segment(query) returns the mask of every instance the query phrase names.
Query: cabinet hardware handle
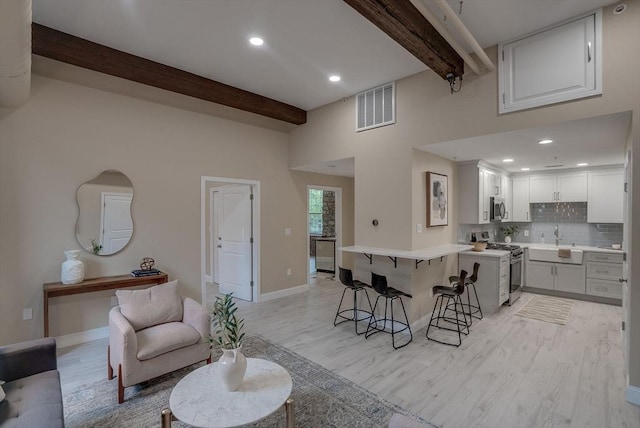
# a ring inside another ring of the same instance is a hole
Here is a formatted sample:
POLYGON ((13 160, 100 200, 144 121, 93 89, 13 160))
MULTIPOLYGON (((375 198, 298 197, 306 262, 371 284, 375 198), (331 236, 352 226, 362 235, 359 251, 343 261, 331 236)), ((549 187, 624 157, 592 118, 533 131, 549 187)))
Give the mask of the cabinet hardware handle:
POLYGON ((526 215, 526 220, 529 220, 529 213, 527 210, 526 215))
POLYGON ((591 42, 588 42, 587 46, 588 62, 589 63, 590 63, 592 58, 591 57, 591 42))
POLYGON ((625 283, 629 281, 626 279, 620 278, 617 280, 621 283, 625 283))

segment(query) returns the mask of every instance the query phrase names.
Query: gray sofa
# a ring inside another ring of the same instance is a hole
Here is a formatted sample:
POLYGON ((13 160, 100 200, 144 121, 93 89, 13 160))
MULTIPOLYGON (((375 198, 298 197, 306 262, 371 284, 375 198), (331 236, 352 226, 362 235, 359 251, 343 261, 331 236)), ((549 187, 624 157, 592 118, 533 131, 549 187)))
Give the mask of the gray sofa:
POLYGON ((6 394, 5 400, 0 403, 0 428, 53 428, 64 427, 62 397, 59 373, 57 369, 56 350, 56 343, 54 338, 44 338, 0 347, 0 380, 7 381, 2 387, 6 394))

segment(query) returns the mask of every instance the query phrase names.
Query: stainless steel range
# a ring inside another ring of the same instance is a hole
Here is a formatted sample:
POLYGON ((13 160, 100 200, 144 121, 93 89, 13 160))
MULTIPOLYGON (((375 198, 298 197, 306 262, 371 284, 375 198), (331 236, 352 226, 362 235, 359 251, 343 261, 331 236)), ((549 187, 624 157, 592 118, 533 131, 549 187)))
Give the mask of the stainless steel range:
POLYGON ((510 260, 510 276, 509 299, 507 303, 511 306, 521 295, 522 291, 523 265, 523 250, 520 246, 516 245, 496 243, 488 243, 487 248, 497 250, 508 251, 511 253, 510 260))

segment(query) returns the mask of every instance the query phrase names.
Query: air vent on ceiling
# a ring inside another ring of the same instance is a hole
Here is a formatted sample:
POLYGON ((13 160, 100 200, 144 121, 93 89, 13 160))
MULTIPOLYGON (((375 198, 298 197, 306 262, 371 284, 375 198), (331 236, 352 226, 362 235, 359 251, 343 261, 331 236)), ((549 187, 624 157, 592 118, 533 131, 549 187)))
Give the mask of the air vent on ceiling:
POLYGON ((546 168, 559 168, 565 166, 561 164, 556 164, 558 165, 549 165, 543 166, 546 168))
POLYGON ((356 95, 356 131, 361 131, 391 124, 395 123, 395 81, 363 92, 356 95))

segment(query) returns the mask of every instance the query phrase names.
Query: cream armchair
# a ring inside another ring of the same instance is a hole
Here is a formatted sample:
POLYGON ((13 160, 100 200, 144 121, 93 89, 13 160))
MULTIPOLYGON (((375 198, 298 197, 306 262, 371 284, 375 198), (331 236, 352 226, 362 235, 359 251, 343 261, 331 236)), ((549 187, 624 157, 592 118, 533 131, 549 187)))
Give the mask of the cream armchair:
POLYGON ((113 379, 116 370, 118 379, 118 403, 124 402, 124 388, 179 369, 204 360, 211 363, 210 348, 207 340, 210 330, 209 316, 203 306, 189 298, 181 298, 177 291, 177 280, 143 290, 117 290, 118 306, 112 307, 109 317, 108 379, 113 379))

